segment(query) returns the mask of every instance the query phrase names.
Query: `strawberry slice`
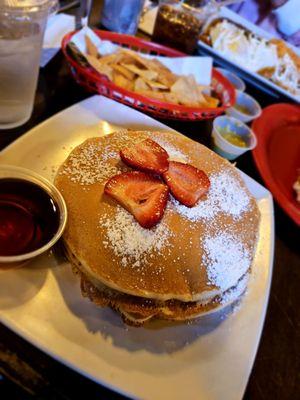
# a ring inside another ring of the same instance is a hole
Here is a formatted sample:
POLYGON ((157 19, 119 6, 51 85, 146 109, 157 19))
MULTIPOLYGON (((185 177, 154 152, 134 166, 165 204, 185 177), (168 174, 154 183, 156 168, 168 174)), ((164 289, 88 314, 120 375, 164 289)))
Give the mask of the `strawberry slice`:
POLYGON ((115 175, 106 182, 104 190, 105 193, 113 198, 122 205, 125 209, 131 213, 142 227, 147 228, 151 228, 159 222, 163 216, 168 198, 168 187, 161 181, 159 179, 145 173, 136 171, 115 175))
POLYGON ((132 146, 120 150, 120 154, 122 161, 131 167, 136 168, 145 172, 160 174, 168 170, 168 164, 169 166, 168 158, 168 154, 159 144, 148 138, 132 146))
POLYGON ((191 165, 178 162, 174 161, 170 161, 168 171, 163 174, 163 178, 170 190, 173 196, 180 202, 188 207, 194 206, 197 202, 208 190, 210 186, 210 181, 207 175, 202 171, 191 165))

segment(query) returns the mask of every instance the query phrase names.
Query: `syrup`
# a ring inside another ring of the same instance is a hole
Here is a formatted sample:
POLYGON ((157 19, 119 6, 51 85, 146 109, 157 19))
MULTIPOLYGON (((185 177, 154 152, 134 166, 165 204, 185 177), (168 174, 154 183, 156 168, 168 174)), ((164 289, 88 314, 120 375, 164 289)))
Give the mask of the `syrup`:
POLYGON ((24 254, 35 250, 46 244, 54 236, 57 231, 59 226, 60 214, 59 209, 56 203, 47 192, 37 185, 31 182, 17 178, 2 178, 0 181, 0 256, 10 256, 24 254))

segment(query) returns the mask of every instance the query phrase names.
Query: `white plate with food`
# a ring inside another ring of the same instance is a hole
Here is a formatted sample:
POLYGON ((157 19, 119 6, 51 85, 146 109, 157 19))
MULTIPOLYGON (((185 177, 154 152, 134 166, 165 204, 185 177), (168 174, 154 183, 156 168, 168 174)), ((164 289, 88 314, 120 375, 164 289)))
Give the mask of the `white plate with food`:
POLYGON ((247 73, 254 78, 297 102, 300 102, 300 59, 299 50, 283 41, 275 38, 267 32, 251 23, 225 7, 223 7, 217 16, 203 28, 199 45, 213 56, 217 56, 229 62, 234 66, 239 68, 247 73))
MULTIPOLYGON (((272 271, 274 238, 273 207, 272 197, 268 191, 245 174, 241 173, 242 179, 256 202, 261 215, 258 239, 247 291, 237 306, 229 306, 189 323, 156 320, 138 328, 125 325, 118 314, 108 308, 99 308, 81 295, 78 278, 73 274, 70 263, 57 253, 47 254, 36 259, 22 268, 1 271, 0 292, 0 312, 1 322, 56 359, 93 380, 119 392, 135 398, 180 399, 184 398, 227 399, 241 399, 243 395, 254 361, 263 325, 268 301, 272 271)), ((149 134, 159 130, 164 135, 178 137, 177 133, 166 126, 143 114, 111 100, 98 96, 94 96, 65 110, 41 124, 13 143, 0 154, 0 163, 16 165, 31 169, 49 179, 53 180, 59 167, 73 149, 87 139, 102 136, 121 129, 147 130, 149 134)), ((74 181, 88 178, 79 172, 76 162, 73 166, 74 181)), ((182 158, 182 153, 166 143, 166 148, 176 157, 182 158)), ((244 200, 232 208, 245 207, 244 200)), ((115 156, 112 150, 106 154, 106 158, 115 156)), ((237 257, 246 249, 237 250, 237 257)), ((227 168, 234 170, 228 163, 227 168)), ((211 214, 208 207, 206 213, 211 214)))
MULTIPOLYGON (((210 20, 209 20, 204 28, 199 41, 199 48, 212 57, 218 57, 223 60, 242 71, 244 78, 251 81, 251 76, 255 84, 261 83, 270 88, 288 97, 297 102, 300 102, 300 54, 299 49, 291 45, 286 44, 283 40, 277 40, 269 33, 243 18, 226 7, 222 7, 218 13, 210 20), (214 21, 218 21, 220 24, 216 30, 214 21), (209 27, 214 27, 214 31, 209 27)), ((145 14, 140 25, 140 29, 151 35, 153 31, 157 8, 154 8, 145 14)))

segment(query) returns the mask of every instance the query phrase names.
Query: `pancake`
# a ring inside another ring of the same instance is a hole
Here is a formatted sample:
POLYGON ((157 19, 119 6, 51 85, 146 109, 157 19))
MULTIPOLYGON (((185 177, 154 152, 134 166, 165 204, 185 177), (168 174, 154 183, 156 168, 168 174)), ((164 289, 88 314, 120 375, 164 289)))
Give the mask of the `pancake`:
POLYGON ((87 276, 83 273, 81 264, 77 261, 75 256, 66 248, 66 253, 73 267, 73 272, 79 276, 81 281, 81 289, 83 296, 88 298, 98 306, 105 307, 109 306, 120 313, 124 321, 128 324, 136 326, 140 326, 149 319, 156 318, 171 320, 182 321, 194 319, 200 316, 206 315, 226 307, 239 298, 246 290, 249 274, 247 273, 239 280, 235 286, 223 293, 205 301, 193 302, 184 302, 172 299, 167 301, 163 301, 130 295, 112 289, 87 276))
POLYGON ((153 317, 178 320, 194 318, 207 312, 218 309, 239 297, 246 288, 246 278, 250 272, 258 235, 259 213, 255 200, 250 194, 238 172, 230 163, 203 146, 179 134, 166 132, 120 131, 106 136, 89 139, 74 149, 57 173, 55 183, 65 199, 68 210, 68 222, 63 239, 70 261, 80 272, 83 293, 98 305, 109 306, 120 312, 126 321, 136 322, 153 317), (210 178, 211 186, 207 194, 192 209, 182 205, 171 196, 163 218, 158 225, 150 229, 143 229, 129 213, 103 192, 106 181, 115 174, 130 170, 120 159, 119 150, 148 137, 159 143, 168 153, 171 160, 186 162, 204 171, 210 178))

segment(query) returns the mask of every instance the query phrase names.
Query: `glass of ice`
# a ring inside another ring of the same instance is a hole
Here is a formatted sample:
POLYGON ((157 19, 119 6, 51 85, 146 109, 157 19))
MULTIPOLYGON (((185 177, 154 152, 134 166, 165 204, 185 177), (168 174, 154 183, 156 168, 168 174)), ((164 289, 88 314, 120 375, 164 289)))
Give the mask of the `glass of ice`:
POLYGON ((39 64, 43 38, 48 14, 55 9, 58 0, 0 0, 0 129, 14 128, 23 124, 30 118, 33 107, 39 69, 39 64))

